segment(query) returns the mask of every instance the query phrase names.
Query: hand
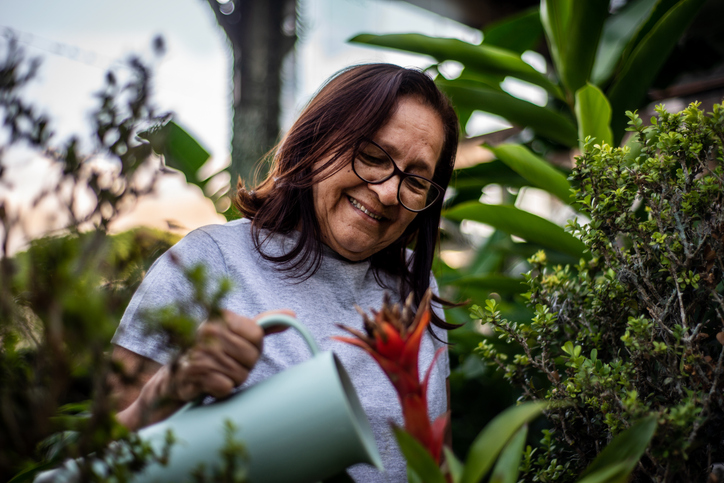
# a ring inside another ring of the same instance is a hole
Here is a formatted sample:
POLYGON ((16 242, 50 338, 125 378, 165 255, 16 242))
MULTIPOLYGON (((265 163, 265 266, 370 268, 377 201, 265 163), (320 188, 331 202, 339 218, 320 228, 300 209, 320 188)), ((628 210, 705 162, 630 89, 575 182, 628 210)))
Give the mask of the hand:
MULTIPOLYGON (((224 309, 220 320, 213 320, 202 323, 197 332, 196 343, 182 355, 178 362, 169 369, 169 383, 167 389, 170 398, 185 402, 190 401, 204 394, 208 394, 216 398, 223 398, 229 396, 232 390, 244 382, 261 354, 265 332, 255 321, 272 313, 283 313, 294 316, 292 311, 276 311, 260 314, 251 319, 224 309)), ((281 327, 274 326, 267 333, 278 332, 281 327)))
POLYGON ((132 431, 167 418, 185 403, 205 394, 220 398, 228 396, 234 387, 244 382, 260 355, 264 335, 281 331, 287 327, 275 326, 263 330, 255 323, 258 319, 276 312, 294 316, 290 310, 280 310, 260 314, 252 319, 227 311, 223 311, 221 320, 205 322, 198 329, 196 343, 180 359, 174 366, 161 366, 130 351, 116 347, 113 355, 117 361, 135 367, 146 367, 140 378, 145 381, 142 386, 116 388, 117 397, 129 402, 115 417, 132 431))

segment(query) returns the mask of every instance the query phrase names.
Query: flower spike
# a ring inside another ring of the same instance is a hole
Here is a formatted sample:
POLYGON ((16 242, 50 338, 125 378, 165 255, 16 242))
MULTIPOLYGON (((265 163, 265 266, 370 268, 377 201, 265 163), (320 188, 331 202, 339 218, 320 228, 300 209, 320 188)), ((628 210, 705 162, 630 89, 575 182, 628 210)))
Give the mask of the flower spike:
POLYGON ((351 344, 363 349, 371 355, 380 366, 396 389, 402 408, 406 431, 419 441, 430 453, 436 462, 440 462, 445 431, 449 422, 449 413, 442 414, 431 425, 427 409, 427 388, 430 375, 438 357, 445 349, 441 348, 436 353, 423 381, 420 381, 418 363, 419 350, 423 334, 430 321, 431 290, 428 290, 422 300, 416 315, 412 321, 412 293, 407 299, 403 307, 390 304, 389 296, 385 296, 382 307, 379 311, 371 310, 371 317, 358 307, 355 307, 362 317, 365 333, 349 327, 337 325, 355 337, 333 337, 333 339, 351 344))

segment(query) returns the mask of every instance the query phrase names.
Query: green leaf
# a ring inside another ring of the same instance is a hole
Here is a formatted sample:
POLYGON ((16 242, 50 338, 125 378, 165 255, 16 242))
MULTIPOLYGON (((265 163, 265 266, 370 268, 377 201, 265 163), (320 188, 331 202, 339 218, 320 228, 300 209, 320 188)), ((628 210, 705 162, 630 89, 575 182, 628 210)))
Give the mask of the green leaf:
POLYGON ((573 0, 541 0, 540 9, 541 22, 543 26, 556 70, 560 73, 564 70, 565 60, 565 48, 568 44, 568 35, 573 6, 573 0))
POLYGON ((627 3, 625 7, 616 14, 609 17, 604 24, 601 35, 591 75, 591 82, 599 86, 610 78, 617 64, 623 57, 624 49, 639 29, 644 21, 649 17, 658 0, 638 0, 627 3))
POLYGON ((462 63, 466 69, 475 70, 485 74, 495 74, 505 76, 513 76, 542 87, 557 97, 562 97, 560 89, 545 76, 526 63, 514 52, 501 48, 484 44, 476 45, 470 44, 457 39, 439 38, 430 37, 419 34, 391 34, 383 35, 361 34, 351 38, 350 42, 360 43, 412 52, 431 56, 439 62, 447 60, 453 60, 462 63))
POLYGON ((643 21, 639 23, 638 28, 626 46, 622 55, 622 60, 625 62, 639 43, 640 43, 666 13, 677 4, 681 0, 655 0, 654 4, 643 21))
POLYGON ((9 480, 8 483, 17 483, 32 482, 37 475, 41 472, 52 469, 59 464, 57 460, 56 460, 34 465, 22 471, 9 480))
POLYGON ((494 153, 496 157, 529 182, 530 185, 546 191, 554 195, 565 203, 570 203, 571 199, 570 184, 565 175, 542 158, 536 155, 525 146, 518 144, 501 144, 495 147, 488 145, 484 146, 494 153))
POLYGON ((572 15, 563 75, 564 83, 572 94, 583 87, 590 78, 604 22, 608 16, 609 0, 587 0, 574 2, 572 8, 572 15))
POLYGON ((459 483, 461 479, 463 470, 463 464, 454 454, 449 448, 443 447, 446 462, 450 472, 450 475, 452 478, 453 483, 459 483))
POLYGON ((577 147, 577 130, 573 123, 565 117, 550 109, 542 107, 515 97, 509 94, 479 87, 464 81, 437 80, 437 84, 452 98, 454 104, 460 104, 466 107, 496 114, 507 119, 510 123, 522 127, 529 127, 539 135, 569 147, 577 147))
POLYGON ((455 171, 455 178, 452 185, 457 189, 465 189, 473 187, 477 187, 480 191, 489 184, 498 184, 506 186, 519 188, 528 185, 525 179, 514 171, 506 164, 499 160, 495 160, 485 163, 481 163, 477 165, 455 171))
POLYGON ((521 13, 510 16, 487 27, 484 31, 483 43, 487 45, 491 45, 509 50, 516 53, 520 54, 535 47, 543 33, 543 29, 540 18, 539 8, 535 7, 521 13))
POLYGON ((593 475, 619 463, 625 464, 624 477, 629 475, 633 470, 646 449, 656 430, 657 426, 657 417, 653 415, 642 419, 634 424, 628 429, 618 434, 611 442, 595 459, 582 474, 583 477, 593 475))
POLYGON ((461 221, 467 219, 486 224, 510 234, 555 250, 577 257, 590 258, 590 254, 584 254, 585 246, 582 242, 566 232, 559 226, 549 221, 537 216, 510 206, 490 205, 477 202, 466 202, 444 212, 445 217, 455 221, 461 221))
POLYGON ((467 168, 456 170, 454 178, 451 184, 455 191, 454 196, 446 201, 446 206, 451 207, 467 201, 476 201, 480 199, 484 187, 490 184, 498 184, 502 186, 518 188, 529 185, 527 181, 499 160, 494 160, 489 162, 483 163, 467 168))
POLYGON ((519 469, 520 463, 524 449, 528 430, 527 425, 523 425, 518 431, 510 440, 501 453, 493 470, 489 483, 516 483, 518 480, 519 469))
POLYGON ((523 284, 525 279, 505 276, 498 274, 492 274, 490 275, 480 275, 466 276, 451 280, 447 283, 450 285, 480 289, 502 293, 519 294, 525 291, 523 284))
POLYGON ((597 139, 598 144, 608 143, 610 146, 613 142, 613 136, 610 125, 611 119, 611 107, 606 97, 599 88, 590 83, 575 92, 575 111, 578 122, 579 146, 582 152, 583 150, 584 141, 588 135, 597 139))
POLYGON ((478 483, 490 469, 503 448, 520 427, 537 417, 548 406, 544 402, 528 402, 507 409, 497 416, 489 423, 485 427, 473 442, 467 456, 462 478, 462 483, 478 483))
POLYGON ((499 86, 504 80, 506 76, 495 74, 487 74, 471 69, 465 68, 455 80, 458 81, 465 81, 471 84, 481 84, 478 87, 491 89, 500 92, 506 92, 499 86))
POLYGON ((614 463, 584 477, 576 483, 627 483, 629 474, 626 470, 627 466, 627 462, 622 462, 618 463, 614 463))
POLYGON ((634 49, 607 94, 614 114, 612 121, 612 128, 615 137, 614 141, 617 145, 623 136, 625 127, 628 120, 623 113, 628 110, 635 111, 644 102, 647 91, 676 44, 695 17, 706 0, 680 0, 675 6, 665 13, 634 49))
POLYGON ((504 248, 514 244, 511 239, 510 235, 500 230, 495 230, 483 243, 483 244, 478 250, 472 262, 469 267, 469 273, 478 275, 493 274, 502 270, 506 259, 506 254, 504 248))
POLYGON ((206 182, 199 179, 197 173, 203 164, 209 159, 210 155, 190 134, 173 121, 170 121, 164 125, 138 134, 140 138, 148 140, 156 153, 164 156, 165 165, 169 167, 180 171, 185 175, 188 182, 196 185, 203 189, 206 182))
POLYGON ((393 431, 401 450, 407 462, 409 469, 418 475, 426 483, 445 483, 445 479, 439 467, 427 450, 412 436, 402 428, 393 426, 393 431))

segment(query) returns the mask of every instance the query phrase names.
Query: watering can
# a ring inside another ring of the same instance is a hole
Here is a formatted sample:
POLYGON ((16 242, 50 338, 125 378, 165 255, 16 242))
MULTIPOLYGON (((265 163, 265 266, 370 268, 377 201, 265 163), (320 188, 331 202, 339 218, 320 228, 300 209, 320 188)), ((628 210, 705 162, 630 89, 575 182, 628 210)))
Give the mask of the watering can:
MULTIPOLYGON (((246 480, 251 483, 315 482, 338 474, 352 464, 367 463, 383 469, 371 428, 348 375, 335 355, 330 352, 321 352, 308 330, 293 317, 282 314, 273 314, 260 319, 257 323, 263 328, 279 325, 289 326, 297 330, 306 342, 312 354, 310 359, 243 390, 227 399, 206 405, 190 403, 165 420, 140 430, 137 435, 159 453, 164 447, 168 430, 172 431, 176 441, 171 448, 167 466, 154 463, 135 475, 133 482, 179 482, 191 480, 190 475, 203 464, 207 477, 211 478, 213 468, 222 466, 222 449, 226 443, 228 422, 233 423, 235 440, 243 443, 246 456, 246 480)), ((75 460, 52 472, 52 480, 45 479, 50 475, 42 474, 35 481, 74 481, 75 460)))

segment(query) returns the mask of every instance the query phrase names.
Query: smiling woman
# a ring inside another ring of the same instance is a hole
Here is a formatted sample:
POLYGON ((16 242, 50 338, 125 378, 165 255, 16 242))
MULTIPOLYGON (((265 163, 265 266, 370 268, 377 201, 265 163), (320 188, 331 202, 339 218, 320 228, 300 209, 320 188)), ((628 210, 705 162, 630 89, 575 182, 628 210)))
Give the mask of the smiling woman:
MULTIPOLYGON (((341 169, 330 166, 319 174, 320 180, 313 187, 315 213, 321 229, 322 241, 345 258, 356 261, 365 259, 399 239, 417 215, 399 202, 398 192, 402 190, 409 191, 408 184, 402 182, 399 176, 393 176, 382 182, 376 183, 365 182, 359 175, 359 170, 353 169, 359 159, 367 159, 366 163, 384 163, 384 151, 374 154, 368 145, 354 156, 354 162, 341 169)), ((401 153, 397 158, 403 170, 413 170, 430 176, 434 173, 444 143, 442 123, 436 112, 414 97, 407 96, 400 99, 396 109, 388 121, 376 134, 377 144, 389 146, 391 151, 401 153)), ((316 162, 316 167, 327 165, 328 159, 316 162)))
MULTIPOLYGON (((323 350, 333 350, 349 373, 374 432, 386 470, 384 474, 371 467, 354 467, 349 472, 357 481, 407 481, 405 463, 390 432, 389 421, 404 422, 393 387, 371 358, 330 338, 342 334, 336 323, 363 329, 354 307, 381 307, 386 293, 392 292, 393 302, 401 302, 410 296, 416 311, 428 287, 437 290, 431 272, 444 191, 450 181, 458 139, 458 121, 447 99, 423 72, 387 64, 372 64, 348 68, 331 79, 312 100, 276 150, 270 176, 252 190, 239 184, 235 205, 245 218, 222 225, 205 227, 191 233, 157 261, 130 303, 114 339, 114 358, 133 370, 141 367, 142 382, 134 385, 114 384, 122 401, 119 419, 133 429, 163 418, 202 394, 225 398, 237 387, 249 386, 308 358, 307 349, 296 334, 286 332, 266 339, 255 321, 262 315, 281 310, 292 313, 308 328, 323 350), (203 311, 193 315, 199 325, 196 345, 179 355, 162 337, 150 335, 144 329, 143 314, 156 307, 176 303, 191 295, 193 289, 184 277, 182 267, 204 263, 213 281, 229 278, 235 286, 221 304, 225 307, 220 323, 211 323, 203 311)), ((448 410, 446 382, 450 370, 446 355, 437 360, 431 373, 427 394, 431 419, 448 410)), ((433 326, 422 340, 419 365, 430 366, 436 349, 445 345, 446 329, 454 327, 444 321, 437 296, 437 308, 431 315, 433 326)))

